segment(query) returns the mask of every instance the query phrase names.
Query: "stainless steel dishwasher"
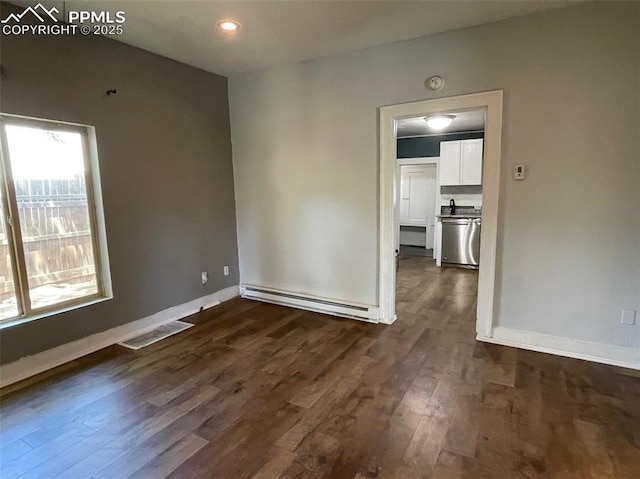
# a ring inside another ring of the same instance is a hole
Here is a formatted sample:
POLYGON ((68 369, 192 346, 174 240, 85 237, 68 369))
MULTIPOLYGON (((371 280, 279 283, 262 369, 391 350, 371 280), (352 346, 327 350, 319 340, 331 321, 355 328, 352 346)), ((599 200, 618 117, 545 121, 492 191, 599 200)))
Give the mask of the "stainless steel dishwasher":
POLYGON ((481 218, 449 217, 442 217, 442 246, 441 263, 445 266, 454 266, 468 268, 479 268, 481 222, 481 218))

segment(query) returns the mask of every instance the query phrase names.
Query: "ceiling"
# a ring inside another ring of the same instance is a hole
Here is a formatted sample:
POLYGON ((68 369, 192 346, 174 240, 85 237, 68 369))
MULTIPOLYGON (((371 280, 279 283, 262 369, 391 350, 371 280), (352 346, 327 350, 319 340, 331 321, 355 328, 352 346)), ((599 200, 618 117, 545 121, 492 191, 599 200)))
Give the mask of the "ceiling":
POLYGON ((405 137, 452 133, 470 131, 484 130, 485 118, 484 110, 472 110, 474 111, 456 112, 448 112, 445 114, 453 114, 455 117, 454 121, 447 128, 436 132, 428 128, 423 116, 399 120, 397 122, 397 138, 405 137))
MULTIPOLYGON (((235 73, 259 70, 271 67, 442 32, 528 14, 537 11, 569 5, 572 0, 552 1, 541 0, 469 1, 446 0, 438 1, 352 1, 348 0, 238 1, 139 0, 135 1, 103 0, 68 0, 66 10, 123 11, 127 14, 123 35, 113 37, 123 42, 211 72, 228 76, 235 73), (216 30, 215 23, 222 18, 232 18, 242 23, 242 29, 235 38, 226 37, 216 30)), ((56 6, 62 13, 64 1, 39 0, 47 7, 56 6)), ((12 0, 16 5, 33 5, 37 1, 12 0)))

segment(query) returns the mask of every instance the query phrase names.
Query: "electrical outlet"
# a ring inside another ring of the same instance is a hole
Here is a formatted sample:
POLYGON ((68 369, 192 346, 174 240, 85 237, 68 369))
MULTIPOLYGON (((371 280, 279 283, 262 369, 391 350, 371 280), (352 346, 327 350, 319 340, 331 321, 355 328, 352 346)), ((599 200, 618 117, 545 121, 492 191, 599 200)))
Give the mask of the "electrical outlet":
POLYGON ((228 276, 229 274, 229 268, 228 266, 224 266, 223 268, 223 272, 224 276, 228 276))
POLYGON ((514 166, 513 174, 513 178, 516 180, 524 180, 526 175, 526 165, 522 164, 519 164, 514 166))
POLYGON ((627 325, 635 325, 636 323, 636 312, 635 310, 627 309, 623 309, 621 313, 621 323, 627 325))
POLYGON ((208 274, 207 272, 203 272, 202 271, 201 276, 202 285, 205 285, 208 281, 208 274))

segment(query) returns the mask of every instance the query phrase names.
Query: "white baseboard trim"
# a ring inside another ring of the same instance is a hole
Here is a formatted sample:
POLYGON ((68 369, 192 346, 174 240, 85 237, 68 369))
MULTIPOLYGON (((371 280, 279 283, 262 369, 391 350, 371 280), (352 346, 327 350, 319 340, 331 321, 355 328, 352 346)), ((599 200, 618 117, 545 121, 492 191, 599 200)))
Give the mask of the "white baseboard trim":
POLYGON ((0 387, 4 387, 74 360, 104 348, 124 341, 154 329, 159 326, 194 314, 199 311, 219 304, 239 295, 239 286, 233 286, 173 307, 151 315, 122 325, 51 349, 31 356, 27 356, 11 363, 0 366, 0 387))
POLYGON ((397 319, 397 315, 395 315, 390 318, 391 319, 380 318, 380 323, 383 324, 389 325, 393 324, 396 320, 397 319))
POLYGON ((331 315, 353 319, 362 320, 375 323, 379 322, 379 307, 372 305, 349 302, 328 298, 321 297, 260 286, 250 285, 240 285, 240 294, 243 298, 261 301, 331 315))
POLYGON ((497 344, 589 361, 615 366, 640 370, 640 349, 612 345, 544 334, 500 327, 495 327, 491 337, 484 336, 478 333, 476 340, 497 344))

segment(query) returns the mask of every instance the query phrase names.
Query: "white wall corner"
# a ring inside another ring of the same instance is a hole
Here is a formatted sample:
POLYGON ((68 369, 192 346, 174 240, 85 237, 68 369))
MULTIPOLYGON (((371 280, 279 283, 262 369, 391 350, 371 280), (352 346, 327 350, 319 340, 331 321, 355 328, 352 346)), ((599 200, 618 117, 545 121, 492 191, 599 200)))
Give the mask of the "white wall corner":
POLYGON ((501 327, 495 327, 492 332, 492 336, 486 336, 478 333, 477 340, 485 342, 567 357, 633 369, 640 370, 640 349, 613 345, 545 334, 501 327))
POLYGON ((151 315, 93 335, 29 356, 20 359, 11 363, 0 366, 0 388, 12 384, 110 346, 127 340, 154 329, 159 326, 191 315, 199 312, 201 308, 206 309, 231 299, 239 295, 239 287, 235 285, 193 300, 161 311, 151 315))

